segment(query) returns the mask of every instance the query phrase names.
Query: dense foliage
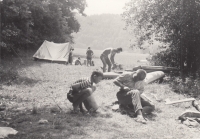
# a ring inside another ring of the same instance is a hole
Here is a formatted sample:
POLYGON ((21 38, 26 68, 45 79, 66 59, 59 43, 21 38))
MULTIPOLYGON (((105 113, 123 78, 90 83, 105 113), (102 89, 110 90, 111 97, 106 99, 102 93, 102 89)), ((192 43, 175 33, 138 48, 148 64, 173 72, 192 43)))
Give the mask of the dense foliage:
POLYGON ((154 39, 159 41, 164 44, 159 48, 164 48, 163 52, 158 53, 152 57, 159 65, 172 66, 177 67, 181 69, 186 73, 197 73, 200 68, 200 54, 199 56, 200 48, 200 13, 200 0, 169 0, 171 1, 165 0, 131 0, 131 2, 127 3, 126 8, 126 12, 124 12, 123 17, 127 24, 127 29, 134 31, 139 41, 138 45, 135 45, 143 48, 139 45, 143 43, 142 42, 147 40, 152 43, 154 39))
POLYGON ((1 32, 0 36, 1 40, 0 39, 1 53, 2 57, 10 51, 14 50, 29 49, 37 47, 38 48, 43 41, 47 40, 60 43, 67 42, 73 42, 72 33, 79 31, 80 25, 76 19, 75 16, 74 10, 78 11, 80 14, 84 15, 83 11, 84 11, 86 4, 86 0, 27 0, 2 0, 0 5, 1 11, 1 32))

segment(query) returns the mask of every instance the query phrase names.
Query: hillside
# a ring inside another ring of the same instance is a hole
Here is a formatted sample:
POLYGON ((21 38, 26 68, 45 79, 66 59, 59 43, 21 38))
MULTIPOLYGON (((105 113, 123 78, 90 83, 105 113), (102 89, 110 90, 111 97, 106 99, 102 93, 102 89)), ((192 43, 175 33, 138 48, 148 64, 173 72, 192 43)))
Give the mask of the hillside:
POLYGON ((131 37, 129 33, 125 30, 124 31, 125 24, 120 15, 108 14, 103 14, 101 15, 94 15, 85 17, 81 16, 77 16, 77 18, 81 26, 81 28, 79 32, 75 34, 73 34, 75 43, 74 46, 78 48, 85 48, 90 47, 93 49, 101 50, 108 47, 114 47, 114 48, 118 47, 122 47, 127 50, 130 46, 130 41, 131 37))
POLYGON ((78 15, 76 17, 79 22, 81 27, 78 33, 74 33, 73 35, 74 39, 74 47, 76 48, 80 48, 87 49, 85 48, 90 47, 93 49, 97 50, 101 50, 109 47, 118 48, 116 47, 121 47, 126 51, 138 53, 154 53, 158 51, 158 45, 162 45, 161 44, 155 41, 154 41, 152 45, 151 45, 146 42, 144 42, 143 46, 145 46, 146 50, 141 50, 138 48, 130 48, 131 45, 136 44, 137 44, 136 39, 133 35, 132 37, 128 31, 124 29, 125 27, 125 23, 120 15, 110 14, 100 14, 102 15, 98 15, 86 16, 86 17, 78 15))

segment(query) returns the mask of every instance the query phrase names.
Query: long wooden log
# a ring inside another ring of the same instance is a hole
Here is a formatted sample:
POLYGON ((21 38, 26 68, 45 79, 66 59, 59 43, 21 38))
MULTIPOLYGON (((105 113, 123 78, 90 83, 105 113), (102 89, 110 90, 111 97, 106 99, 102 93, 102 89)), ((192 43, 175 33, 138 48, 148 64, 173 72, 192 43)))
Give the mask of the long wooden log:
POLYGON ((175 101, 167 101, 165 104, 169 105, 172 104, 184 102, 190 101, 194 101, 196 99, 194 98, 186 98, 188 99, 184 99, 175 101))

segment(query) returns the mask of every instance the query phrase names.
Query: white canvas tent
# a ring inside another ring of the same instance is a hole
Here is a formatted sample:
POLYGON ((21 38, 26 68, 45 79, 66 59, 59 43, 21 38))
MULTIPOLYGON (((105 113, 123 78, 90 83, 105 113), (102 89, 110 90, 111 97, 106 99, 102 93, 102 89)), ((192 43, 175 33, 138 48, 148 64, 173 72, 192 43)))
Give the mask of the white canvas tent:
POLYGON ((50 42, 45 40, 41 46, 36 52, 33 56, 35 59, 40 59, 54 61, 59 61, 66 62, 68 61, 68 57, 71 47, 69 43, 56 43, 50 42))

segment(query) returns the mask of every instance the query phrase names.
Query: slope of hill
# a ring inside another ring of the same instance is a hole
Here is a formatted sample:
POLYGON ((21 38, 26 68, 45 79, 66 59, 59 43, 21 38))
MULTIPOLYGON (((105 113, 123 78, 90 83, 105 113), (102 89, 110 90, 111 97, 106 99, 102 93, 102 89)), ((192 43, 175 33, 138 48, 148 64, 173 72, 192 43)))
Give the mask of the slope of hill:
POLYGON ((80 31, 77 33, 73 33, 74 39, 74 47, 79 48, 87 49, 87 47, 91 47, 94 50, 101 50, 109 47, 118 48, 116 47, 121 47, 126 51, 137 53, 154 53, 158 51, 159 51, 158 45, 163 45, 154 40, 152 45, 146 42, 144 42, 143 46, 147 49, 143 50, 136 48, 136 46, 132 48, 129 47, 134 44, 137 45, 136 38, 133 37, 135 36, 131 36, 127 30, 124 30, 125 26, 125 23, 120 15, 110 14, 102 14, 100 15, 94 15, 85 17, 83 16, 77 15, 76 17, 79 22, 81 26, 80 31))
POLYGON ((130 46, 130 41, 131 37, 129 33, 125 30, 123 28, 125 27, 125 23, 122 19, 120 15, 108 14, 103 14, 101 15, 94 15, 85 17, 81 16, 77 16, 77 18, 81 26, 80 32, 73 34, 75 43, 74 46, 78 48, 85 48, 90 47, 93 49, 101 49, 101 50, 108 47, 112 47, 116 48, 118 47, 122 47, 127 50, 130 46))

